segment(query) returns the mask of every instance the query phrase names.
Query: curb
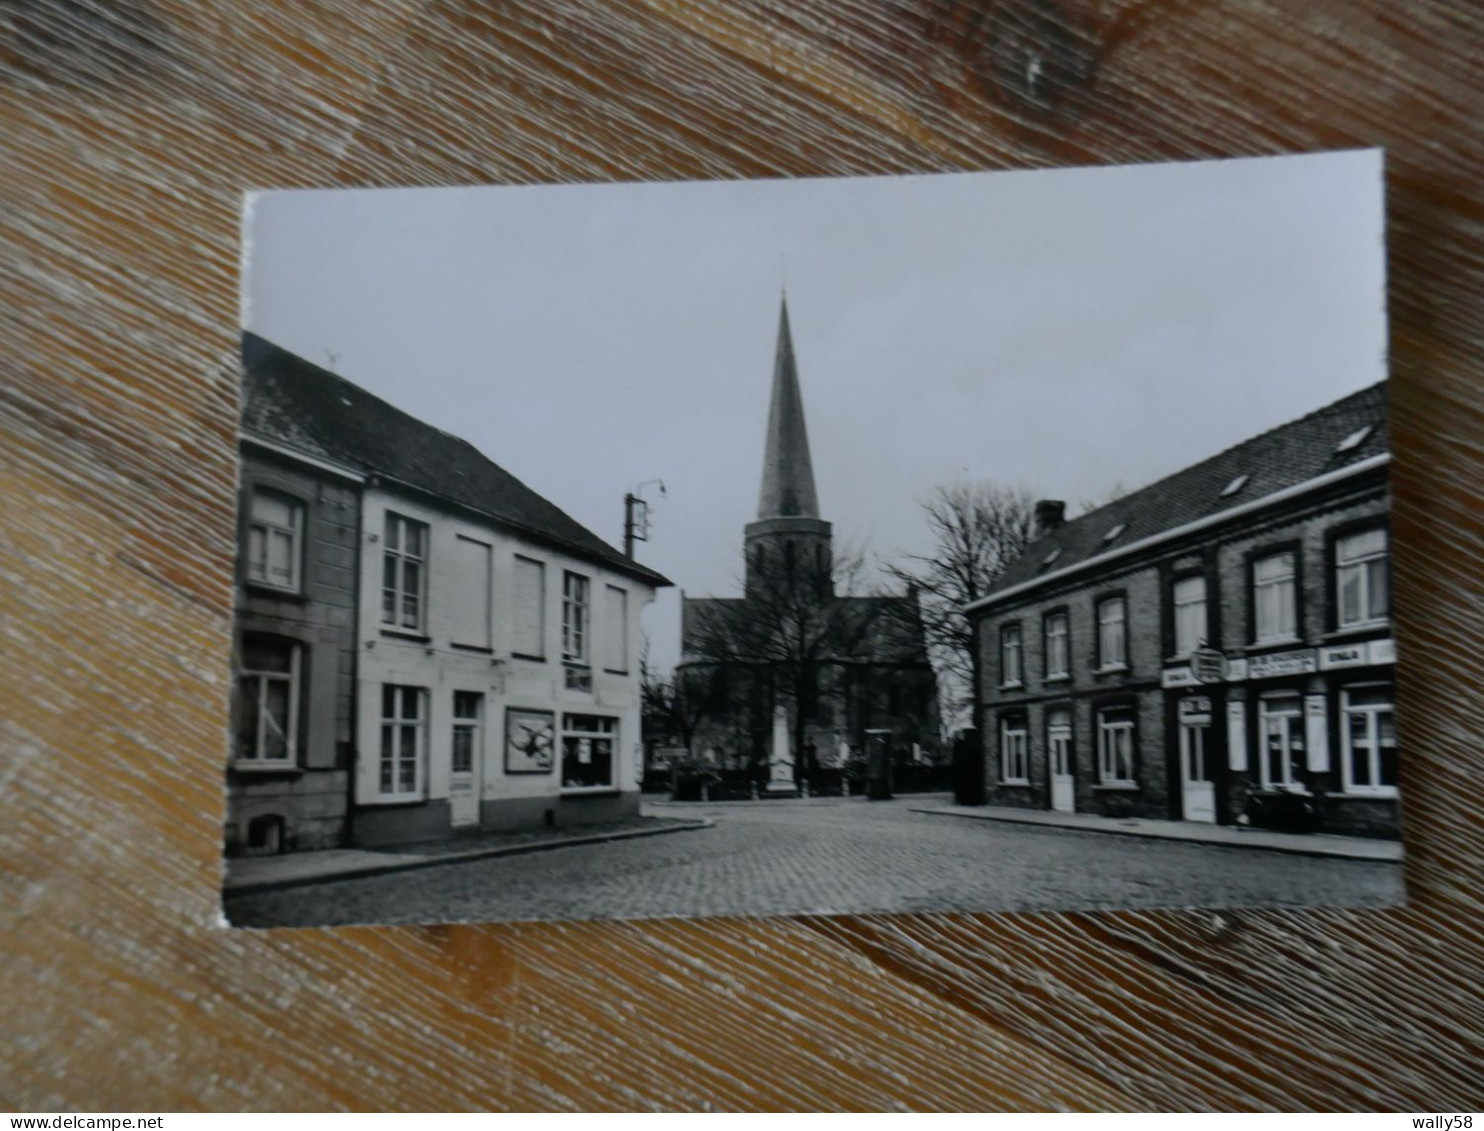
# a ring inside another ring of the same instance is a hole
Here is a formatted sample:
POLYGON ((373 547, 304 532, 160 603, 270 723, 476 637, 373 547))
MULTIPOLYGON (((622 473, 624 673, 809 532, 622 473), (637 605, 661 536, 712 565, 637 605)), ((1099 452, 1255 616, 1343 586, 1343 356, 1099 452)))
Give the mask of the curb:
POLYGON ((1012 824, 1067 832, 1111 835, 1244 851, 1262 851, 1301 856, 1348 860, 1365 863, 1394 864, 1402 863, 1401 854, 1394 858, 1368 855, 1356 855, 1320 845, 1279 845, 1259 843, 1245 844, 1168 835, 1157 832, 1120 827, 1093 827, 1078 825, 1063 825, 1011 816, 971 814, 925 807, 913 807, 909 811, 926 814, 978 821, 1012 824))
POLYGON ((674 818, 687 823, 648 829, 639 829, 472 850, 465 852, 414 858, 399 858, 380 865, 321 875, 257 881, 223 888, 223 901, 241 896, 338 882, 489 859, 622 840, 643 838, 715 827, 710 819, 674 818))

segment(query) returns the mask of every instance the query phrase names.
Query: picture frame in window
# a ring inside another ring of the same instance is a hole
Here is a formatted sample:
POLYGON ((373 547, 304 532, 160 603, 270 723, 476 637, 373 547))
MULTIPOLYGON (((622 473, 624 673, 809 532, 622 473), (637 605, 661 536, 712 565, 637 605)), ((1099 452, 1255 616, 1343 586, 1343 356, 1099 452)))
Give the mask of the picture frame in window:
POLYGON ((506 712, 504 742, 504 771, 508 774, 551 774, 555 767, 556 731, 556 719, 553 711, 509 707, 506 712))

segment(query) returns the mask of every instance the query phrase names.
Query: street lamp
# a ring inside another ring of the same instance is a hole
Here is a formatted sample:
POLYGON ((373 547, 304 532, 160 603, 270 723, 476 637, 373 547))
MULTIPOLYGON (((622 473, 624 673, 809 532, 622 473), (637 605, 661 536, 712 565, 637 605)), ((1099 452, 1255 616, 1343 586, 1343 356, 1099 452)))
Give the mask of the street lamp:
POLYGON ((658 485, 660 497, 665 497, 666 491, 663 481, 659 479, 653 479, 640 484, 624 496, 624 553, 626 557, 633 558, 635 541, 648 541, 649 525, 649 504, 641 495, 646 487, 658 485))

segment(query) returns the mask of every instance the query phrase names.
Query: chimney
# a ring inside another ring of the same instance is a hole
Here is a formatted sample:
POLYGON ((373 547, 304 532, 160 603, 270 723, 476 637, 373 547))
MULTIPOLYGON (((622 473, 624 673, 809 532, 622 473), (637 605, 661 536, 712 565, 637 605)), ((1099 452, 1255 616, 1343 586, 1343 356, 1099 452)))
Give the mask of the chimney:
POLYGON ((1059 500, 1040 500, 1035 503, 1034 514, 1034 537, 1038 539, 1048 534, 1064 523, 1066 502, 1059 500))

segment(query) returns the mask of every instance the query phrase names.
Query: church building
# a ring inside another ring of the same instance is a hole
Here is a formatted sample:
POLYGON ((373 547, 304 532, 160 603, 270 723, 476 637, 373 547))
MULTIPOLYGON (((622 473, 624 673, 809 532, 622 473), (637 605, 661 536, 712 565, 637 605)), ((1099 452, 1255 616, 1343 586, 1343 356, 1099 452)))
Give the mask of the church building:
POLYGON ((831 523, 820 516, 801 391, 785 297, 781 307, 757 516, 743 528, 744 595, 736 598, 682 598, 682 661, 676 677, 701 691, 705 705, 692 749, 722 769, 762 771, 786 756, 793 781, 803 785, 814 771, 843 769, 849 760, 882 750, 899 762, 924 761, 938 749, 937 683, 928 659, 915 596, 869 594, 859 565, 835 550, 831 523))

